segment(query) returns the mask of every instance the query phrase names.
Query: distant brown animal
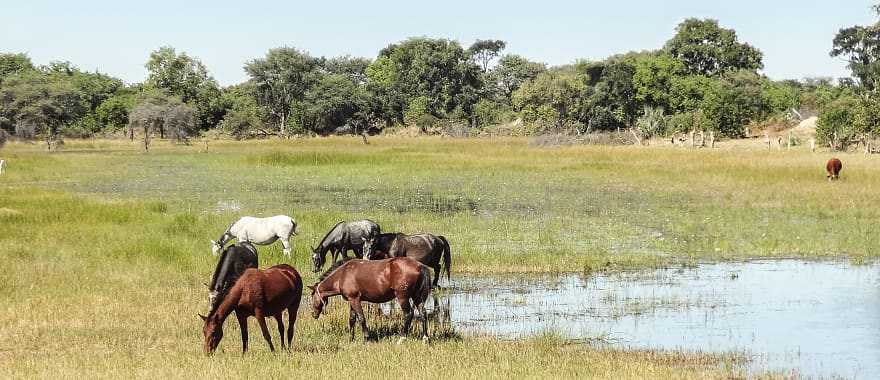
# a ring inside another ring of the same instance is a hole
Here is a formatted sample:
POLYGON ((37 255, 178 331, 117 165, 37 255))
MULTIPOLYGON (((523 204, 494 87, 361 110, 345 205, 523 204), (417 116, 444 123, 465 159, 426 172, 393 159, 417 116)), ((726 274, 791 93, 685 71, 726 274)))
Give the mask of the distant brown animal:
POLYGON ((424 304, 431 292, 430 273, 428 268, 415 260, 405 257, 387 259, 374 261, 355 259, 349 259, 334 263, 329 270, 322 275, 319 283, 309 287, 312 291, 311 296, 312 315, 316 320, 320 316, 330 297, 339 295, 349 302, 350 308, 349 328, 350 332, 350 340, 354 340, 354 325, 359 320, 365 342, 370 338, 361 302, 382 303, 396 299, 405 316, 405 323, 399 334, 404 338, 409 332, 414 313, 413 308, 418 309, 422 322, 422 338, 427 341, 427 317, 424 304))
POLYGON ((831 181, 839 179, 840 172, 842 169, 842 162, 837 158, 832 158, 827 162, 826 167, 827 177, 829 181, 831 181))
POLYGON ((287 349, 291 347, 296 318, 302 294, 302 280, 298 272, 290 265, 282 264, 263 270, 249 268, 239 278, 228 292, 216 310, 206 316, 199 315, 205 322, 203 329, 204 339, 204 350, 208 355, 215 351, 223 336, 222 325, 230 313, 235 312, 241 331, 243 353, 247 351, 248 345, 247 317, 255 316, 271 351, 275 351, 265 320, 268 315, 274 317, 278 326, 282 349, 285 348, 282 314, 284 310, 288 310, 287 349))

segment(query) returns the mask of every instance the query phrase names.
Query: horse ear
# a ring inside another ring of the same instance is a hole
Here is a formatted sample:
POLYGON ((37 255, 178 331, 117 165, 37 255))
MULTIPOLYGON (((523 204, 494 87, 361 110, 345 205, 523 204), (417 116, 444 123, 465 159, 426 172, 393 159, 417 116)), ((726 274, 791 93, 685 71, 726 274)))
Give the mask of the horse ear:
POLYGON ((313 292, 314 292, 316 288, 315 286, 307 285, 307 289, 308 288, 313 292))
POLYGON ((200 314, 201 313, 197 314, 203 321, 207 321, 208 317, 200 314))

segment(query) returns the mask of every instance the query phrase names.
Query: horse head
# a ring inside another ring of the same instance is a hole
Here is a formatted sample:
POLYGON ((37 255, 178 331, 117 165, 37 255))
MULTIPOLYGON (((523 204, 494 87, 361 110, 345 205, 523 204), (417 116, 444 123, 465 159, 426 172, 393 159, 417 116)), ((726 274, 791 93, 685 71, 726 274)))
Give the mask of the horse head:
POLYGON ((324 308, 326 304, 326 300, 322 297, 320 292, 317 288, 318 284, 312 286, 307 286, 311 291, 311 301, 312 315, 314 319, 318 319, 324 308))
POLYGON ((312 256, 313 272, 315 273, 319 272, 324 263, 325 259, 325 255, 321 253, 320 249, 312 247, 312 252, 313 252, 312 256))
POLYGON ((205 323, 203 329, 204 341, 203 348, 206 354, 210 355, 215 351, 223 337, 222 325, 219 321, 219 319, 216 313, 213 313, 208 316, 198 315, 205 323))

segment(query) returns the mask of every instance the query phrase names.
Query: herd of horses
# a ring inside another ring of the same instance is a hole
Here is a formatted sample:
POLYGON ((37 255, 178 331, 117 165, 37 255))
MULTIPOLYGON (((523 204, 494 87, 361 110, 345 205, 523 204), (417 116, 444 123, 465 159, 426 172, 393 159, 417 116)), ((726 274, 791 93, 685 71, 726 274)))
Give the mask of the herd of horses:
MULTIPOLYGON (((424 304, 438 283, 443 269, 449 281, 451 269, 451 250, 446 237, 429 234, 382 233, 379 225, 370 220, 336 223, 312 250, 312 269, 316 274, 324 267, 328 253, 334 261, 314 285, 308 287, 311 291, 310 302, 313 318, 319 318, 331 297, 340 296, 348 302, 350 307, 349 329, 352 341, 355 336, 355 326, 359 320, 364 340, 371 339, 361 302, 383 303, 395 300, 404 314, 405 321, 400 333, 402 338, 408 336, 416 309, 422 322, 422 339, 427 341, 427 319, 424 304), (350 250, 355 257, 348 256, 350 250)), ((259 255, 255 245, 268 245, 280 240, 285 257, 291 255, 290 237, 296 235, 297 225, 293 218, 283 215, 264 218, 243 217, 232 224, 216 241, 211 240, 212 253, 219 258, 208 287, 209 314, 199 316, 203 319, 204 351, 209 354, 215 351, 223 337, 223 324, 230 314, 235 314, 240 326, 243 353, 248 349, 247 317, 255 317, 271 351, 275 349, 266 322, 266 317, 273 317, 277 323, 282 349, 290 347, 303 289, 302 278, 295 268, 286 263, 259 270, 259 255), (285 309, 288 314, 287 331, 282 318, 285 309), (238 241, 234 244, 226 246, 233 239, 238 241)))
MULTIPOLYGON (((443 269, 448 280, 450 276, 451 252, 447 238, 438 235, 424 234, 382 233, 379 225, 370 220, 335 223, 312 251, 312 269, 316 274, 324 267, 328 253, 332 256, 333 264, 320 276, 317 283, 308 287, 311 291, 310 302, 313 318, 318 319, 331 297, 340 296, 348 302, 350 307, 349 329, 351 341, 355 336, 355 326, 359 320, 365 342, 371 338, 361 302, 383 303, 396 300, 406 318, 400 333, 404 338, 409 332, 416 309, 422 322, 422 339, 427 340, 427 319, 424 303, 438 284, 443 269), (355 258, 349 258, 348 251, 354 252, 355 258)), ((211 240, 212 254, 220 256, 208 287, 209 311, 207 316, 199 315, 204 321, 204 351, 209 354, 215 351, 223 336, 223 324, 230 314, 235 313, 241 332, 243 353, 248 349, 247 317, 256 318, 271 351, 275 351, 265 319, 270 316, 276 320, 282 348, 290 348, 303 289, 302 277, 293 266, 281 264, 260 271, 257 248, 253 244, 266 245, 281 241, 285 257, 291 255, 290 237, 296 235, 297 223, 290 216, 278 215, 265 218, 243 217, 232 224, 216 241, 211 240), (285 310, 289 313, 286 334, 282 315, 285 310), (237 240, 236 244, 226 246, 233 239, 237 240)), ((843 164, 837 157, 826 162, 827 179, 838 180, 843 164)))

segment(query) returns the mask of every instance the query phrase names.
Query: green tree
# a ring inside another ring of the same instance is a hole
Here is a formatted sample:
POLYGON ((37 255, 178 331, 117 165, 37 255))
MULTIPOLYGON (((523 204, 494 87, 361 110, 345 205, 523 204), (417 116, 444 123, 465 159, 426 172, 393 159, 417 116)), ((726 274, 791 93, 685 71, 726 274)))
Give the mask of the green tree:
POLYGON ((65 81, 69 82, 78 90, 82 93, 89 105, 89 111, 94 112, 101 103, 123 89, 124 87, 122 80, 103 74, 97 72, 93 73, 82 71, 70 62, 66 61, 52 61, 47 66, 40 68, 54 81, 65 81))
POLYGON ((509 54, 501 57, 492 72, 490 77, 492 82, 496 85, 499 90, 501 96, 509 103, 511 102, 512 94, 526 82, 535 78, 541 73, 546 71, 547 69, 545 64, 531 61, 521 56, 509 54))
POLYGON ((264 58, 256 59, 246 64, 245 69, 255 86, 255 94, 258 103, 266 109, 273 120, 280 136, 285 136, 288 123, 293 111, 294 102, 302 102, 306 92, 318 81, 320 60, 312 57, 306 53, 290 47, 270 49, 264 58))
POLYGON ((492 61, 500 55, 501 51, 505 49, 506 45, 506 42, 501 40, 482 40, 478 39, 468 48, 468 52, 474 60, 480 64, 484 73, 489 71, 489 66, 492 61))
MULTIPOLYGON (((866 90, 872 91, 876 89, 878 80, 880 80, 880 24, 876 23, 874 25, 864 26, 856 26, 840 29, 833 40, 833 47, 830 53, 831 57, 844 57, 852 74, 866 90)), ((880 9, 876 5, 873 10, 880 15, 880 9)))
POLYGON ((671 101, 670 96, 674 80, 683 74, 684 70, 684 66, 682 62, 673 58, 667 54, 660 53, 647 55, 640 57, 634 61, 635 71, 632 78, 635 89, 635 100, 645 106, 650 107, 660 107, 669 110, 671 101))
POLYGON ((48 76, 39 72, 24 72, 8 76, 0 87, 0 125, 3 129, 12 130, 21 137, 32 138, 39 134, 43 134, 49 139, 53 139, 61 127, 74 121, 85 115, 88 110, 88 105, 83 96, 70 82, 53 80, 48 76))
POLYGON ((0 83, 2 83, 5 77, 27 71, 33 71, 36 69, 28 56, 22 53, 0 53, 0 83))
POLYGON ((255 87, 253 83, 249 81, 244 83, 225 89, 222 97, 225 106, 228 110, 224 117, 218 126, 221 130, 225 131, 237 139, 243 139, 257 135, 268 136, 271 134, 266 128, 266 121, 268 118, 264 108, 258 105, 254 95, 255 87))
POLYGON ((135 105, 135 98, 131 95, 126 94, 124 95, 116 95, 104 101, 96 108, 95 113, 98 122, 107 128, 112 131, 122 129, 129 123, 128 116, 130 111, 135 105))
POLYGON ((728 137, 742 137, 744 133, 744 126, 760 118, 764 109, 762 97, 762 79, 756 74, 745 69, 731 74, 727 76, 715 86, 711 86, 702 101, 699 108, 706 117, 706 126, 711 130, 715 130, 728 137))
POLYGON ((324 61, 323 66, 327 73, 344 75, 353 82, 360 85, 366 83, 368 78, 367 73, 367 69, 371 63, 370 59, 364 58, 347 56, 330 58, 324 61))
POLYGON ((304 115, 307 124, 302 127, 315 132, 324 134, 332 132, 341 127, 345 126, 349 127, 351 131, 356 133, 364 131, 370 122, 371 117, 370 100, 364 87, 353 81, 351 76, 343 74, 330 74, 322 77, 315 86, 306 92, 305 97, 302 103, 304 115))
POLYGON ((631 126, 638 114, 638 105, 634 83, 635 68, 634 60, 639 54, 628 54, 608 58, 607 60, 597 62, 581 61, 563 70, 571 70, 579 75, 585 82, 584 92, 581 97, 583 102, 579 119, 585 125, 587 130, 606 130, 631 126))
POLYGON ((481 71, 471 60, 469 55, 457 42, 443 39, 412 38, 400 43, 390 45, 381 51, 379 56, 367 70, 368 75, 373 83, 373 92, 378 94, 382 103, 381 107, 384 112, 391 112, 394 119, 402 120, 405 108, 414 98, 423 97, 428 98, 428 112, 437 117, 447 117, 457 113, 469 118, 482 90, 481 71))
POLYGON ((715 76, 731 70, 746 70, 753 71, 763 68, 762 53, 757 49, 746 43, 739 42, 735 30, 721 28, 716 20, 689 18, 678 25, 675 36, 667 42, 664 50, 674 58, 682 61, 688 73, 698 75, 715 76))
POLYGON ((864 123, 865 104, 859 97, 845 97, 831 102, 820 114, 817 123, 817 137, 820 143, 824 144, 828 144, 835 149, 845 149, 852 140, 865 131, 867 127, 864 123))
POLYGON ((561 71, 555 70, 539 74, 534 80, 524 83, 513 95, 513 104, 521 113, 525 121, 533 122, 550 121, 557 130, 564 130, 570 125, 578 121, 581 111, 581 97, 585 89, 585 83, 576 73, 569 71, 561 71))
POLYGON ((219 107, 220 90, 218 84, 210 74, 204 64, 196 58, 188 56, 185 52, 177 53, 173 47, 164 46, 152 52, 148 61, 145 66, 148 71, 147 85, 167 91, 168 94, 179 97, 182 101, 196 108, 202 130, 216 125, 222 117, 225 110, 219 107))

